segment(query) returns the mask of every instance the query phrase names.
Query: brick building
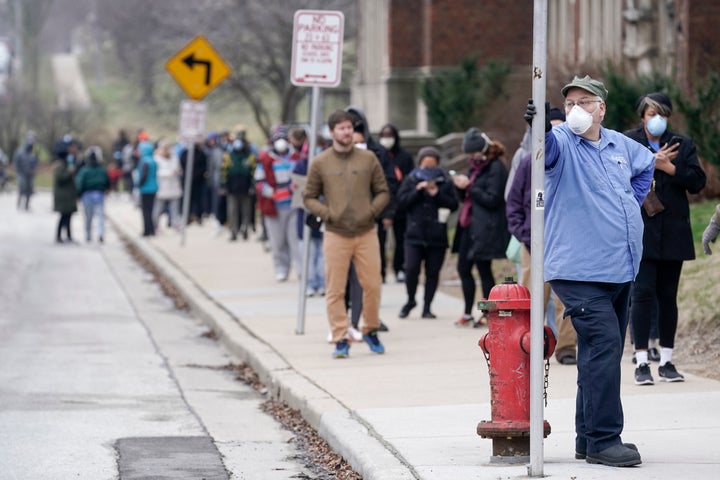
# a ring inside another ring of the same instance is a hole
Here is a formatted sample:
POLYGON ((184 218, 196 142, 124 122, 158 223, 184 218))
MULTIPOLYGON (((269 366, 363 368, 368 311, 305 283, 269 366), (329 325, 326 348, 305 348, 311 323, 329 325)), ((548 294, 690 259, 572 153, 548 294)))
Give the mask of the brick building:
MULTIPOLYGON (((499 100, 481 127, 499 136, 511 149, 522 133, 522 113, 531 89, 533 0, 360 0, 358 4, 358 63, 352 90, 353 103, 364 106, 371 125, 376 128, 389 120, 404 130, 427 132, 429 128, 424 108, 418 93, 420 80, 438 69, 455 66, 468 54, 477 54, 480 62, 490 59, 509 60, 513 70, 508 81, 508 96, 499 100)), ((720 33, 717 26, 720 22, 720 1, 664 0, 548 0, 548 71, 547 75, 548 99, 556 105, 561 101, 559 89, 574 74, 594 73, 608 60, 639 74, 658 71, 675 76, 680 85, 690 88, 694 79, 720 66, 720 33)))

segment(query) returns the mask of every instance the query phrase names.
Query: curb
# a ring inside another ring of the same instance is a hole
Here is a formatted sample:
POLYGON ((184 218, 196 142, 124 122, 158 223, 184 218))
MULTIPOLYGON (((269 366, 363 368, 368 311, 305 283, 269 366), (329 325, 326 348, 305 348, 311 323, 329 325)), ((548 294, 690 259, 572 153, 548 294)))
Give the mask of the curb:
POLYGON ((270 397, 286 403, 292 408, 297 410, 313 429, 366 480, 392 480, 419 479, 420 477, 408 463, 368 427, 364 421, 344 405, 293 368, 273 347, 256 336, 220 304, 211 297, 166 255, 106 212, 106 216, 121 239, 134 245, 139 251, 183 296, 196 316, 216 333, 223 345, 242 361, 251 366, 266 386, 270 397))

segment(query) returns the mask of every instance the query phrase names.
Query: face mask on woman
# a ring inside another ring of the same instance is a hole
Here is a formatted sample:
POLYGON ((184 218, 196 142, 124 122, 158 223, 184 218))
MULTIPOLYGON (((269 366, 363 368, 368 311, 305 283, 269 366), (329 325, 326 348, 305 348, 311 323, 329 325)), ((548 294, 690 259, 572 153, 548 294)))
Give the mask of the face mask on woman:
POLYGON ((395 142, 395 138, 393 137, 379 137, 379 142, 384 148, 389 150, 390 149, 394 146, 395 142))
POLYGON ((578 105, 575 104, 567 116, 566 122, 570 130, 577 135, 582 135, 592 126, 593 120, 593 115, 578 105))
POLYGON ((279 153, 284 153, 288 150, 289 144, 289 142, 285 139, 281 138, 279 139, 274 141, 273 146, 275 151, 279 153))
POLYGON ((656 114, 647 121, 646 126, 648 133, 654 137, 659 137, 666 131, 667 127, 667 121, 662 115, 656 114))

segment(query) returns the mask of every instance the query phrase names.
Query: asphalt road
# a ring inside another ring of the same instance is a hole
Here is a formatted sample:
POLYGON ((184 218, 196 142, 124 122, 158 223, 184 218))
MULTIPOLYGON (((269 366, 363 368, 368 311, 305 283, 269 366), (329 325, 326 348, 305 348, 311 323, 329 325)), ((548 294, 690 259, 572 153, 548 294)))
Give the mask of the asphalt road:
MULTIPOLYGON (((258 408, 263 398, 249 387, 235 380, 230 372, 221 367, 237 361, 216 342, 203 336, 208 329, 188 314, 178 311, 146 272, 132 260, 113 231, 107 232, 105 245, 91 244, 58 245, 53 242, 57 216, 51 212, 50 194, 36 194, 29 213, 15 211, 15 194, 0 194, 0 414, 0 479, 119 479, 264 479, 311 478, 299 463, 288 433, 258 408)), ((73 234, 76 239, 84 238, 81 212, 73 217, 73 234)))

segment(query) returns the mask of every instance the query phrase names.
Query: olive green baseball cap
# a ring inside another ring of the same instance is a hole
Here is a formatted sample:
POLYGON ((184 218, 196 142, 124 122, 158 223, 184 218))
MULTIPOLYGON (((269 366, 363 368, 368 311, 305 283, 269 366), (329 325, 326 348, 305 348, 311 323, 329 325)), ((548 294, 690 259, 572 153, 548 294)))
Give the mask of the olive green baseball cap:
POLYGON ((604 102, 607 98, 608 92, 603 83, 590 77, 587 75, 581 78, 576 75, 573 80, 561 89, 561 94, 565 97, 567 96, 567 92, 572 88, 580 88, 600 97, 604 102))

